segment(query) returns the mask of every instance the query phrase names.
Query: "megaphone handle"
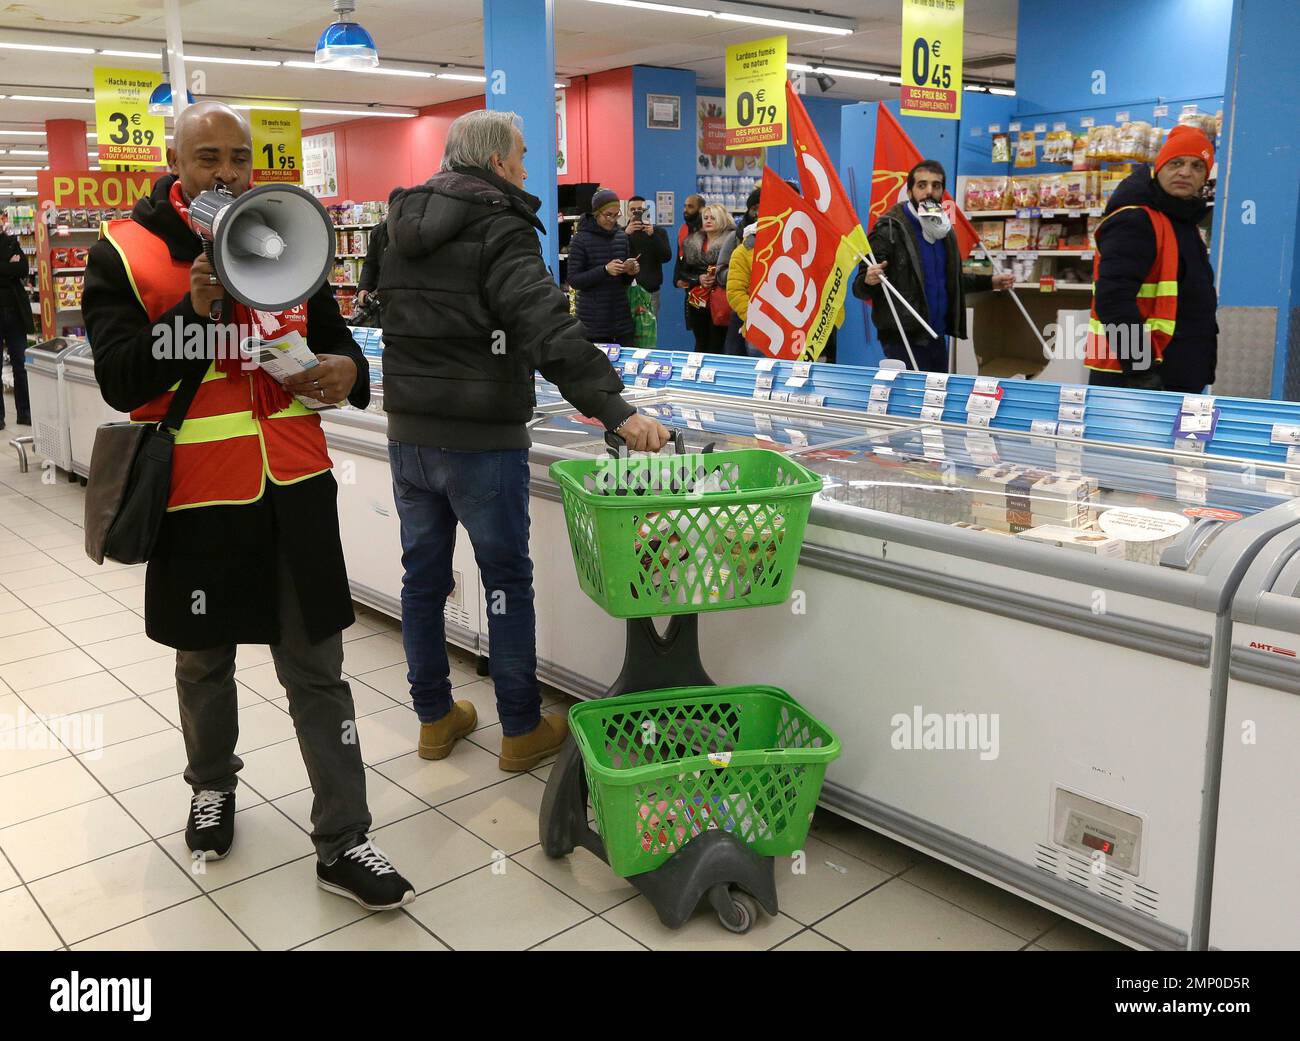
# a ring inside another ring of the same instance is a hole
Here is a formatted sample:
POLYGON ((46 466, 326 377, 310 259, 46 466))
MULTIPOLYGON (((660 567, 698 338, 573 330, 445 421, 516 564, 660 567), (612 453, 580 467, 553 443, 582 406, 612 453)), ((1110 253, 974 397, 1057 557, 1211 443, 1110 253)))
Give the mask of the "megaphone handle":
MULTIPOLYGON (((209 317, 214 322, 221 322, 223 311, 223 300, 219 298, 210 302, 209 317)), ((212 239, 204 238, 203 245, 203 253, 215 270, 214 247, 212 239)))

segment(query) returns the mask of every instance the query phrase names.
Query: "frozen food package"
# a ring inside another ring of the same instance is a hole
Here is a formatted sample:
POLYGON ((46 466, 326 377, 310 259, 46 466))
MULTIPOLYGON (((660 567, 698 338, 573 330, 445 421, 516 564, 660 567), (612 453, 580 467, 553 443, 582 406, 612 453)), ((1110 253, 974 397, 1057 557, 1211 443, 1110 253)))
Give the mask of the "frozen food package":
POLYGON ((1015 163, 1016 168, 1030 168, 1037 165, 1037 156, 1036 135, 1031 131, 1022 131, 1019 135, 1016 148, 1015 163))
POLYGON ((981 245, 988 250, 1003 250, 1005 223, 1001 220, 985 220, 973 223, 980 238, 981 245))
POLYGON ((1009 135, 1005 133, 992 134, 992 152, 991 161, 995 163, 1010 163, 1010 142, 1009 135))
POLYGON ((1038 205, 1044 209, 1053 209, 1064 208, 1065 180, 1064 176, 1059 174, 1042 175, 1038 180, 1038 205))
POLYGON ((1020 209, 1032 208, 1039 205, 1039 178, 1031 175, 1019 175, 1011 178, 1011 208, 1020 209))
POLYGON ((1032 221, 1028 219, 1008 218, 1005 223, 1004 248, 1009 251, 1026 250, 1031 248, 1032 221))

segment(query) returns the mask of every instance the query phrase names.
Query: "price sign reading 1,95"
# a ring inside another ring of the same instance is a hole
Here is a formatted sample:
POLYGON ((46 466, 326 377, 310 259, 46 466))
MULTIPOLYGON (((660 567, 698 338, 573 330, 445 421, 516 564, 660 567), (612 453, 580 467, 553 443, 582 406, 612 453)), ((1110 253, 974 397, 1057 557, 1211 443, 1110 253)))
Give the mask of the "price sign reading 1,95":
POLYGON ((901 112, 906 115, 959 119, 961 114, 963 22, 963 0, 904 0, 901 66, 901 112))
POLYGON ((249 114, 254 146, 252 181, 256 183, 302 183, 302 145, 299 113, 270 110, 252 110, 249 114))

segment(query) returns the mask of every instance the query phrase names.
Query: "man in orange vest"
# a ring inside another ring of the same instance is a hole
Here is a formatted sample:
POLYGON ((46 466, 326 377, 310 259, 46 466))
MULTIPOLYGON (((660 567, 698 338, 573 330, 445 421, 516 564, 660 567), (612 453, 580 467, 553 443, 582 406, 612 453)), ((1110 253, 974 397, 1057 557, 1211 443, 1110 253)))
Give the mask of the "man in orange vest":
POLYGON ((1174 127, 1157 157, 1153 177, 1143 165, 1116 188, 1095 235, 1094 294, 1085 358, 1091 384, 1198 394, 1214 381, 1217 355, 1217 296, 1207 250, 1197 226, 1208 210, 1201 193, 1214 162, 1214 147, 1202 132, 1189 126, 1174 127))
POLYGON ((183 776, 194 792, 185 837, 194 859, 220 859, 230 851, 234 836, 238 725, 235 673, 237 644, 268 644, 314 795, 312 818, 319 886, 373 909, 393 908, 414 900, 414 890, 368 837, 371 822, 351 689, 342 675, 342 630, 355 621, 339 536, 335 484, 319 417, 294 395, 364 407, 369 401, 368 366, 341 317, 328 284, 303 304, 282 313, 252 312, 226 295, 188 220, 188 205, 202 192, 222 185, 237 197, 249 188, 253 150, 248 122, 226 105, 205 102, 189 107, 177 121, 169 170, 128 219, 108 222, 88 258, 83 305, 100 390, 107 403, 143 422, 159 421, 178 386, 202 380, 177 435, 168 508, 146 574, 145 619, 149 638, 177 649, 175 675, 188 765, 183 776), (271 340, 298 331, 321 360, 312 377, 285 385, 219 349, 217 324, 208 316, 216 300, 224 300, 224 318, 236 322, 240 343, 250 334, 271 340))

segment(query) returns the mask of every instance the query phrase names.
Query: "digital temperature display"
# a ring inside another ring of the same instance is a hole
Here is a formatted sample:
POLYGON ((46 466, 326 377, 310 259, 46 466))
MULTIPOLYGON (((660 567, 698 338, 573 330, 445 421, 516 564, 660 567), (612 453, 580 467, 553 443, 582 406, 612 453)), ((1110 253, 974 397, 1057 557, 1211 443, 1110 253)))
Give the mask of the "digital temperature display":
POLYGON ((1082 844, 1093 849, 1098 850, 1107 855, 1112 855, 1114 851, 1114 843, 1110 841, 1086 832, 1082 836, 1082 844))

